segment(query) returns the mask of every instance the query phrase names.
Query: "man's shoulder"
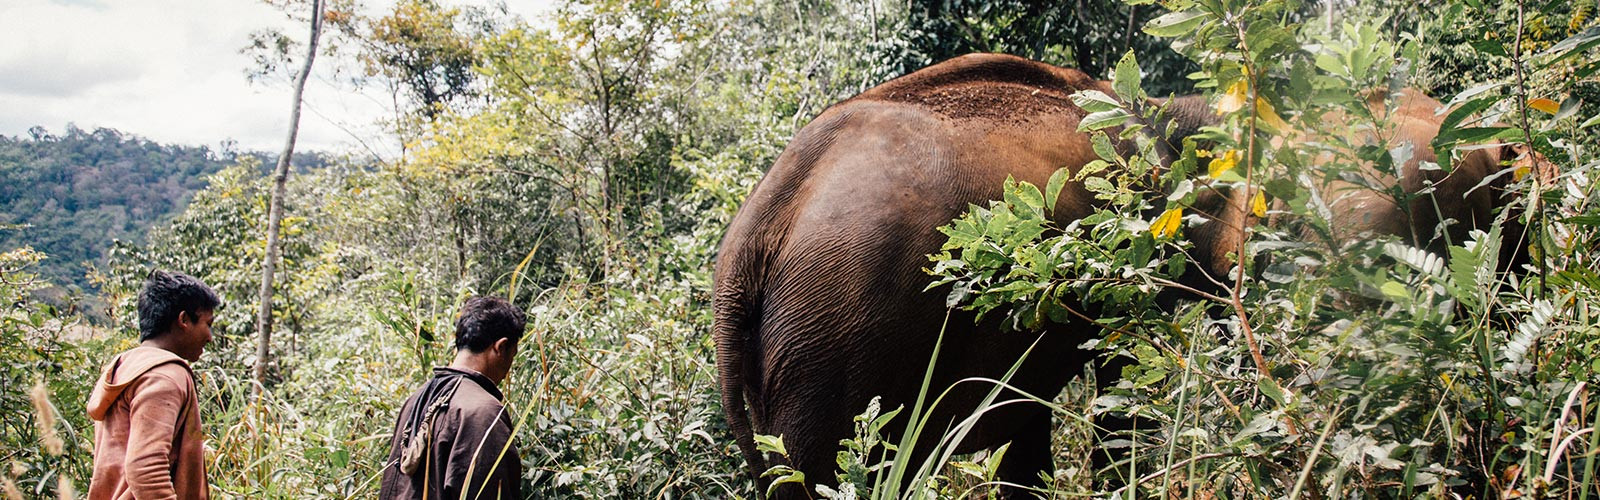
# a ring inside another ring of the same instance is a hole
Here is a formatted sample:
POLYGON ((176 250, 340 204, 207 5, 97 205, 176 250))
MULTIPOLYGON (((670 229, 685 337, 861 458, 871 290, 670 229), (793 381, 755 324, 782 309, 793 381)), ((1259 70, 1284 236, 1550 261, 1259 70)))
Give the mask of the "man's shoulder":
POLYGON ((176 363, 166 363, 152 367, 140 376, 148 383, 161 384, 170 384, 183 392, 188 392, 194 381, 193 374, 186 366, 176 363))
POLYGON ((451 400, 451 408, 466 418, 494 418, 504 413, 504 405, 502 401, 476 383, 470 380, 462 380, 451 400))
POLYGON ((462 380, 456 390, 452 402, 452 406, 459 405, 464 409, 469 408, 486 408, 497 410, 503 407, 502 401, 478 384, 470 380, 462 380))

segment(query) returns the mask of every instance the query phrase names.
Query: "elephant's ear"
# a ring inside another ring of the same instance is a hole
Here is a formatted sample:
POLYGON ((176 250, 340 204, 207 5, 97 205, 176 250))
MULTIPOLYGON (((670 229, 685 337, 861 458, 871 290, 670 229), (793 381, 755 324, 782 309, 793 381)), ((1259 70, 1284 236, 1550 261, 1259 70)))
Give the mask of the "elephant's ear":
POLYGON ((1239 245, 1246 236, 1244 229, 1259 223, 1258 218, 1251 212, 1246 190, 1230 186, 1216 186, 1199 191, 1192 209, 1207 221, 1187 234, 1194 246, 1194 259, 1197 264, 1206 267, 1206 271, 1214 276, 1225 276, 1235 264, 1235 260, 1228 257, 1230 252, 1237 252, 1239 245))

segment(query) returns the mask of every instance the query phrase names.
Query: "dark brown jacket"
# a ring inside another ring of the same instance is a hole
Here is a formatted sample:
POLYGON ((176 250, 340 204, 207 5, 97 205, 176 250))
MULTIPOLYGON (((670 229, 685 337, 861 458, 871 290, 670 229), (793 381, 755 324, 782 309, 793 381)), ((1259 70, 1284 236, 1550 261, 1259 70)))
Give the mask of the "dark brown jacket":
POLYGON ((391 443, 391 451, 382 476, 380 498, 444 500, 471 499, 520 499, 521 464, 512 435, 512 420, 502 403, 503 395, 493 382, 479 373, 447 367, 434 369, 434 377, 406 401, 398 417, 391 443), (421 468, 413 475, 403 474, 399 464, 402 453, 416 431, 417 413, 432 405, 423 396, 436 396, 449 393, 448 405, 439 411, 432 425, 431 439, 421 468), (454 385, 453 395, 447 388, 454 385))

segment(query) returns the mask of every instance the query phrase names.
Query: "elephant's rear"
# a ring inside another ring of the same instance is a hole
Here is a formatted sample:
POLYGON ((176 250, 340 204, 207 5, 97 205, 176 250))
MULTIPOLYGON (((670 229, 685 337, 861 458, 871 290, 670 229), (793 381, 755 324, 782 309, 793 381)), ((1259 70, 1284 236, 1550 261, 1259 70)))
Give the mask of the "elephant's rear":
POLYGON ((714 336, 717 352, 716 362, 723 407, 730 429, 749 467, 749 475, 758 482, 766 464, 754 441, 754 435, 766 421, 763 405, 746 403, 760 400, 762 388, 762 306, 771 277, 769 273, 778 254, 788 237, 788 229, 793 222, 799 191, 809 171, 832 143, 849 113, 840 113, 828 119, 826 115, 799 132, 766 177, 757 186, 733 220, 719 247, 714 276, 714 336))

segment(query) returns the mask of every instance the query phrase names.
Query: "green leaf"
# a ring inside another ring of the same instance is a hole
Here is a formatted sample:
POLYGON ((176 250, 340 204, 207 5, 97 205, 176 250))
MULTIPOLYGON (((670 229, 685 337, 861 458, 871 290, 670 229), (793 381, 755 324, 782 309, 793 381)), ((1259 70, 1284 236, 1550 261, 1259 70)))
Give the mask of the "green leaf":
POLYGON ((1453 298, 1457 299, 1462 305, 1469 307, 1475 307, 1479 304, 1478 293, 1480 285, 1478 278, 1483 261, 1481 252, 1470 251, 1461 246, 1451 246, 1448 250, 1450 257, 1449 263, 1450 279, 1447 283, 1447 288, 1453 298))
POLYGON ((1578 128, 1587 128, 1595 125, 1600 124, 1600 114, 1595 115, 1597 116, 1592 117, 1581 124, 1578 128))
POLYGON ((1143 27, 1143 31, 1153 36, 1160 37, 1173 37, 1186 34, 1194 30, 1209 15, 1201 9, 1168 13, 1150 21, 1143 27))
POLYGON ((1108 162, 1116 162, 1121 159, 1115 148, 1111 143, 1109 137, 1103 133, 1097 133, 1092 136, 1091 140, 1093 148, 1099 158, 1108 162))
POLYGON ((1115 188, 1111 182, 1101 177, 1090 177, 1084 181, 1085 188, 1092 192, 1100 194, 1107 194, 1115 192, 1115 188))
POLYGON ((1483 93, 1497 88, 1505 84, 1502 82, 1496 82, 1472 87, 1465 90, 1455 96, 1446 104, 1446 108, 1455 107, 1475 98, 1483 93))
POLYGON ((787 466, 779 465, 771 468, 763 473, 762 477, 777 476, 771 483, 767 491, 767 496, 772 497, 777 488, 782 484, 793 483, 804 485, 805 479, 805 473, 795 470, 787 466))
MULTIPOLYGON (((1053 214, 1061 191, 1070 176, 1070 169, 1066 168, 1058 168, 1051 176, 1048 181, 1044 194, 1045 199, 1044 206, 1047 212, 1053 214)), ((1105 163, 1100 161, 1102 165, 1105 163)))
POLYGON ((1287 404, 1284 391, 1280 385, 1272 378, 1263 374, 1258 377, 1258 388, 1267 396, 1274 401, 1280 406, 1286 406, 1287 404))
POLYGON ((988 457, 983 459, 984 477, 985 481, 993 480, 996 474, 1000 469, 1000 461, 1005 459, 1007 450, 1011 449, 1011 443, 1001 444, 999 448, 995 448, 994 453, 990 453, 988 457))
POLYGON ((1501 99, 1497 96, 1491 96, 1471 100, 1450 111, 1441 123, 1440 130, 1445 131, 1450 131, 1455 130, 1458 125, 1467 118, 1491 106, 1501 99))
POLYGON ((1115 68, 1113 82, 1113 87, 1120 98, 1127 102, 1137 102, 1141 100, 1142 96, 1139 67, 1133 51, 1129 50, 1118 62, 1115 68))
POLYGON ((1106 170, 1111 165, 1106 160, 1096 159, 1087 163, 1079 169, 1075 176, 1076 179, 1084 179, 1095 175, 1106 170))
POLYGON ((1563 120, 1576 114, 1582 103, 1579 97, 1574 95, 1569 97, 1562 102, 1558 112, 1549 119, 1553 122, 1563 120))
POLYGON ((1042 216, 1044 207, 1044 197, 1038 188, 1031 183, 1023 182, 1014 186, 1005 193, 1005 200, 1013 207, 1013 211, 1034 216, 1042 216))
POLYGON ((1563 222, 1574 224, 1600 227, 1600 215, 1580 215, 1564 219, 1563 222))
POLYGON ((1579 268, 1560 271, 1553 274, 1549 279, 1551 286, 1562 287, 1570 286, 1573 284, 1580 284, 1589 288, 1600 290, 1600 275, 1592 270, 1579 268))
POLYGON ((1451 140, 1468 143, 1479 143, 1499 139, 1519 139, 1526 136, 1520 128, 1506 127, 1469 127, 1441 133, 1436 142, 1447 140, 1451 140))
POLYGON ((754 437, 758 450, 764 453, 775 453, 781 456, 788 457, 784 444, 782 436, 775 436, 756 434, 754 437))
POLYGON ((1409 298, 1408 288, 1404 284, 1397 281, 1389 281, 1380 286, 1380 292, 1384 295, 1392 300, 1397 301, 1403 300, 1409 298))
POLYGON ((956 461, 951 463, 957 470, 979 480, 985 480, 984 475, 985 471, 983 467, 975 463, 969 462, 956 461))
MULTIPOLYGON (((1246 40, 1254 54, 1254 59, 1259 63, 1265 64, 1269 62, 1276 64, 1281 55, 1299 48, 1293 35, 1275 23, 1251 23, 1247 29, 1246 34, 1246 40)), ((1363 69, 1371 64, 1370 60, 1361 63, 1363 69)))
POLYGON ((1471 42, 1470 44, 1477 52, 1489 54, 1501 57, 1509 57, 1501 41, 1492 39, 1485 39, 1471 42))
POLYGON ((1071 98, 1076 105, 1091 113, 1111 110, 1121 108, 1121 103, 1114 98, 1098 90, 1083 90, 1072 94, 1071 98))
POLYGON ((1094 131, 1122 125, 1133 115, 1122 108, 1115 108, 1109 110, 1091 113, 1080 120, 1078 127, 1078 132, 1094 131))
POLYGON ((1600 26, 1593 26, 1556 44, 1546 51, 1539 53, 1537 57, 1556 56, 1545 63, 1541 66, 1547 67, 1566 58, 1575 56, 1600 45, 1600 26))

